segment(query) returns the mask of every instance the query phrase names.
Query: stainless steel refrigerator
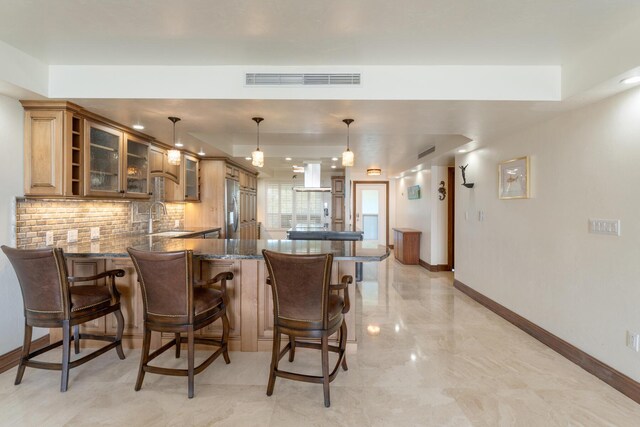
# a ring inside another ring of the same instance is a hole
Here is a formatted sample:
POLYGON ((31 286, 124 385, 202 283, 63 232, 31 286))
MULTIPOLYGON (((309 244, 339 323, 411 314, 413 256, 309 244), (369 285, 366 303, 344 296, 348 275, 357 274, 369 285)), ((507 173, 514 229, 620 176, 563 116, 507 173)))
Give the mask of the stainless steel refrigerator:
POLYGON ((225 239, 239 239, 240 237, 239 223, 240 215, 240 193, 239 182, 230 179, 226 179, 225 186, 225 239))

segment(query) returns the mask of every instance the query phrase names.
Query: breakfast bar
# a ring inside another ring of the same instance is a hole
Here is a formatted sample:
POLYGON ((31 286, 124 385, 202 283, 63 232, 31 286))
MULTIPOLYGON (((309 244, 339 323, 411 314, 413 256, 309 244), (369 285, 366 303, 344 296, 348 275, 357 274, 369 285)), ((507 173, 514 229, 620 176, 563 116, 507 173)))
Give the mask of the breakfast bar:
MULTIPOLYGON (((206 280, 223 271, 232 271, 235 278, 226 284, 230 300, 228 311, 230 326, 230 349, 234 351, 271 351, 273 332, 273 310, 271 289, 266 283, 267 272, 262 255, 262 249, 290 254, 309 254, 332 253, 334 257, 332 283, 338 283, 343 274, 355 276, 355 262, 378 262, 389 256, 389 250, 382 246, 370 248, 358 241, 263 240, 187 239, 168 238, 163 236, 126 235, 121 237, 80 244, 63 243, 58 245, 64 250, 70 275, 93 275, 109 269, 123 269, 126 273, 124 277, 117 279, 116 286, 121 295, 122 308, 125 319, 124 338, 125 345, 129 347, 140 347, 143 332, 142 299, 135 269, 127 251, 128 247, 149 251, 169 251, 192 250, 194 254, 194 277, 206 280)), ((108 318, 99 322, 89 322, 83 326, 86 333, 103 334, 113 334, 116 328, 115 319, 108 318)), ((357 348, 355 333, 356 305, 352 305, 351 311, 346 316, 348 331, 348 350, 352 352, 357 348)), ((221 336, 221 327, 217 324, 212 324, 201 332, 203 336, 221 336)), ((158 347, 172 338, 171 334, 155 337, 152 346, 158 347)), ((355 284, 349 287, 350 298, 355 301, 355 284)))

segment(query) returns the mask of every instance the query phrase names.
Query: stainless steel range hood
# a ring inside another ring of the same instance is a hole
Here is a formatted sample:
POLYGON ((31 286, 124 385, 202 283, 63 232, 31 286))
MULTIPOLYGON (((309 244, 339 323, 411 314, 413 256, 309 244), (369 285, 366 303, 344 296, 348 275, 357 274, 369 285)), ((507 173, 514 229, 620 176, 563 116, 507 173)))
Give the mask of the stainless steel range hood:
POLYGON ((328 187, 321 187, 321 166, 320 162, 306 162, 305 166, 304 179, 305 187, 294 187, 294 190, 298 192, 330 192, 332 188, 328 187))

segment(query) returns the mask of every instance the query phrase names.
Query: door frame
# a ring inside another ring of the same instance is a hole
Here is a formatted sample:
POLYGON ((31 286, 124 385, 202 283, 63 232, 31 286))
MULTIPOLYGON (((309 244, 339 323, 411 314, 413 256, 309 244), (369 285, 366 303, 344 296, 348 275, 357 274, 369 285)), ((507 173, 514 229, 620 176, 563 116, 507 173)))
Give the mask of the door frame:
POLYGON ((454 267, 454 256, 455 252, 454 248, 455 238, 455 167, 449 166, 447 170, 448 176, 448 200, 447 204, 448 206, 447 243, 447 271, 452 271, 454 267))
POLYGON ((352 208, 350 213, 352 221, 352 230, 355 231, 356 230, 356 226, 354 218, 354 214, 356 209, 357 185, 360 184, 366 185, 367 184, 375 184, 379 185, 381 184, 385 186, 386 196, 385 195, 386 203, 385 201, 386 217, 385 236, 386 240, 385 243, 385 247, 389 247, 389 181, 352 181, 352 208))

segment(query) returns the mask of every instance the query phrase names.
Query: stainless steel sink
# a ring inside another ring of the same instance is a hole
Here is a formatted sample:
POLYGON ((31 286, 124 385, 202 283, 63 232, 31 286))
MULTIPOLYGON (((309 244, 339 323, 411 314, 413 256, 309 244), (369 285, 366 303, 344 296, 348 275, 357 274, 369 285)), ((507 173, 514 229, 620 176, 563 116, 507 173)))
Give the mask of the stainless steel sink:
POLYGON ((193 234, 194 232, 195 231, 183 230, 177 230, 173 231, 170 231, 158 232, 150 234, 148 235, 150 236, 165 237, 180 237, 186 235, 193 234))

